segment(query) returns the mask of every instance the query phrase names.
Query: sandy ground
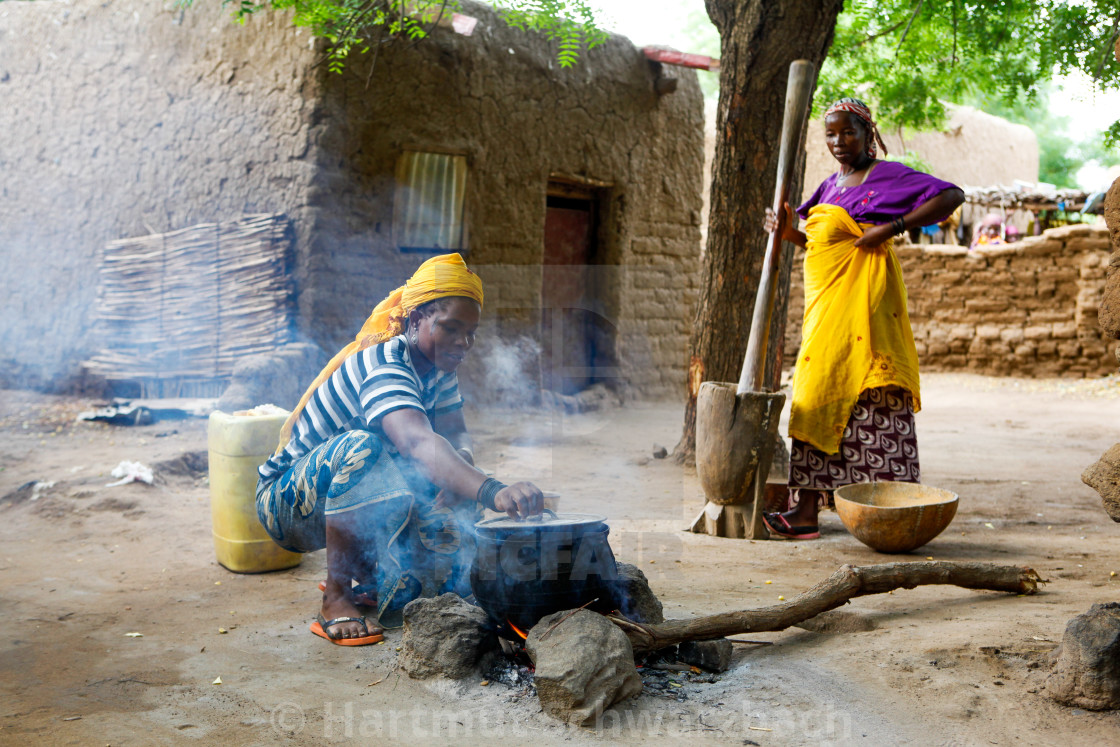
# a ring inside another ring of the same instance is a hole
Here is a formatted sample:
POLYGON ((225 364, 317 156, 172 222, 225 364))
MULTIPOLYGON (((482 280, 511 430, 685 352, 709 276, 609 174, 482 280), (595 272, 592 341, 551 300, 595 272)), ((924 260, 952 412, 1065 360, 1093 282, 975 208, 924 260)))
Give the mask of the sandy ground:
MULTIPOLYGON (((1098 713, 1061 707, 1044 697, 1045 655, 1057 645, 1068 618, 1120 595, 1120 526, 1108 520, 1095 493, 1079 481, 1080 472, 1120 438, 1120 380, 1032 381, 938 374, 923 377, 925 411, 918 416, 924 482, 960 493, 960 512, 948 530, 909 559, 974 560, 1030 565, 1050 582, 1033 598, 934 586, 857 599, 847 607, 845 630, 746 635, 774 645, 737 645, 734 667, 711 683, 683 674, 669 696, 648 691, 607 713, 596 728, 567 727, 542 714, 535 698, 496 683, 416 682, 393 672, 399 632, 379 646, 349 649, 330 645, 306 631, 317 608, 323 553, 308 554, 297 569, 258 575, 233 575, 213 559, 206 474, 157 467, 157 484, 106 487, 112 467, 125 458, 154 465, 206 447, 203 419, 125 428, 74 422, 85 401, 0 390, 0 497, 0 615, 9 631, 0 641, 0 744, 313 744, 354 742, 479 744, 571 743, 900 744, 1120 744, 1120 712, 1098 713), (54 481, 54 486, 12 492, 31 481, 54 481)), ((638 404, 579 416, 472 413, 480 461, 503 477, 531 479, 563 495, 561 509, 606 514, 616 556, 644 568, 671 618, 768 605, 804 590, 842 565, 890 562, 852 538, 833 513, 823 516, 822 540, 801 543, 725 540, 681 532, 703 503, 694 471, 649 456, 655 444, 674 447, 683 412, 678 404, 638 404)))

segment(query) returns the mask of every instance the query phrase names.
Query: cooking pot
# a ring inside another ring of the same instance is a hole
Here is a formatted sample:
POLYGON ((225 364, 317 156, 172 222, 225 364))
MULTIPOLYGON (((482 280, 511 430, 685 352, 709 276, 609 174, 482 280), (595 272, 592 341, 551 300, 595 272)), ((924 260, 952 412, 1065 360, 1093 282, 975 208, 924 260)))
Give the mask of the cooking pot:
POLYGON ((588 608, 607 613, 615 608, 612 591, 617 575, 617 565, 607 540, 609 532, 605 517, 589 514, 556 514, 546 509, 540 519, 514 520, 504 517, 480 521, 475 524, 477 553, 471 572, 471 587, 477 602, 498 625, 499 632, 512 637, 506 628, 507 622, 526 632, 544 616, 559 611, 577 608, 596 600, 588 608))

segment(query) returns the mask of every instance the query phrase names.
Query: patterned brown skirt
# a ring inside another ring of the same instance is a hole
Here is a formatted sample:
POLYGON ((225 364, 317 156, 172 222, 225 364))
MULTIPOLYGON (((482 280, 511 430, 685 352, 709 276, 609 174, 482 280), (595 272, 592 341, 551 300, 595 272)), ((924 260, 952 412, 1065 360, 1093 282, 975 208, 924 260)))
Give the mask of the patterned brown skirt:
POLYGON ((920 482, 920 470, 914 422, 913 397, 908 391, 891 386, 864 390, 853 407, 837 454, 827 454, 798 439, 792 441, 789 484, 792 493, 800 488, 828 491, 847 484, 874 481, 920 482))

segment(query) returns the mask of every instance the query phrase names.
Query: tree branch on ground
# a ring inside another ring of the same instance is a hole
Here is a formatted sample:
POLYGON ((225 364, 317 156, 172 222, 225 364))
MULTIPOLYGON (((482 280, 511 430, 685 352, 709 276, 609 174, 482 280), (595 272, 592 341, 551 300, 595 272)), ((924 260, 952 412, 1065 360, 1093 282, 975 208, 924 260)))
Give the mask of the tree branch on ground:
POLYGON ((911 589, 921 585, 946 584, 969 589, 995 591, 1024 595, 1037 594, 1039 584, 1044 582, 1034 570, 1024 567, 975 562, 958 563, 943 561, 927 562, 901 562, 858 567, 845 564, 823 581, 790 601, 763 608, 723 613, 687 620, 668 620, 660 624, 641 624, 618 615, 607 615, 609 619, 627 635, 636 654, 653 651, 687 641, 707 640, 740 634, 783 630, 823 613, 841 606, 856 597, 884 593, 903 588, 911 589))

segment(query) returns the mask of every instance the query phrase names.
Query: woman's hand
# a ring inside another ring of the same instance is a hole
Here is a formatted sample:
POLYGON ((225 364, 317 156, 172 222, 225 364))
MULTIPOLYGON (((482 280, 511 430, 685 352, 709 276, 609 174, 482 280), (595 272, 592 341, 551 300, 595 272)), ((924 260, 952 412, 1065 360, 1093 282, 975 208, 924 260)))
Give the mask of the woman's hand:
POLYGON ((777 213, 770 207, 766 207, 765 211, 764 228, 766 232, 771 233, 775 231, 777 227, 777 213))
MULTIPOLYGON (((924 226, 939 222, 954 212, 963 202, 965 198, 962 189, 954 187, 942 191, 925 202, 904 216, 904 222, 916 226, 924 226)), ((894 235, 895 229, 890 223, 869 228, 854 244, 858 247, 871 247, 878 246, 884 243, 894 235)))
MULTIPOLYGON (((785 203, 784 207, 786 216, 782 239, 801 246, 805 245, 805 235, 797 229, 798 218, 789 203, 785 203)), ((763 226, 768 233, 772 233, 778 228, 778 217, 776 212, 771 208, 767 206, 763 226)))
POLYGON ((861 248, 874 248, 882 245, 892 238, 894 234, 894 230, 891 223, 869 227, 855 242, 855 246, 861 248))
POLYGON ((527 482, 517 482, 502 489, 496 496, 494 501, 496 510, 506 512, 511 519, 524 519, 533 515, 538 515, 542 514, 544 497, 541 490, 531 483, 527 482))

